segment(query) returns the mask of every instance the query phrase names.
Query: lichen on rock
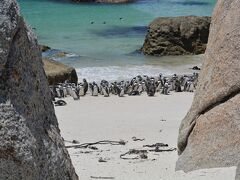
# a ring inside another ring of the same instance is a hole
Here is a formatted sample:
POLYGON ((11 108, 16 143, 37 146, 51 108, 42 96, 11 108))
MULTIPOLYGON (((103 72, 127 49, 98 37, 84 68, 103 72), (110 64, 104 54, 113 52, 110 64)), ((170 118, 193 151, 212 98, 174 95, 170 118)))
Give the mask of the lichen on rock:
POLYGON ((20 15, 18 6, 15 0, 2 0, 0 3, 0 143, 0 179, 7 179, 42 180, 53 179, 76 180, 78 179, 63 141, 60 135, 60 132, 54 110, 46 77, 44 70, 39 47, 36 37, 20 15))

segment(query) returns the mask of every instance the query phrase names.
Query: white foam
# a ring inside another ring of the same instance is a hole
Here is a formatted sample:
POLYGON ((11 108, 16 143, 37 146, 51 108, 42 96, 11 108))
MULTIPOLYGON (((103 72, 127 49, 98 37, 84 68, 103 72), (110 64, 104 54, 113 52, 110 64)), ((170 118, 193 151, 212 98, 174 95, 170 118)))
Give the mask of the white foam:
POLYGON ((152 66, 145 65, 141 66, 118 66, 98 67, 88 67, 76 69, 79 79, 80 82, 84 78, 85 78, 90 82, 94 81, 98 82, 104 79, 109 81, 122 80, 130 79, 138 75, 142 75, 155 76, 159 75, 159 73, 161 73, 165 75, 171 75, 175 73, 177 73, 172 70, 157 66, 152 66))

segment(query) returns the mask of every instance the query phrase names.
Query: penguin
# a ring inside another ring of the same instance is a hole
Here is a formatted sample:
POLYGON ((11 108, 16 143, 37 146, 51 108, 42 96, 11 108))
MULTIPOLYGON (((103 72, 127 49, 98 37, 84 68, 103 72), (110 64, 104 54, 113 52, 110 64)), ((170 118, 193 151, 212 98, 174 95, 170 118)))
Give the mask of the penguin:
POLYGON ((56 100, 58 101, 54 102, 55 106, 64 106, 68 104, 63 100, 56 100))
POLYGON ((93 84, 91 83, 89 83, 89 87, 91 96, 93 96, 93 84))
POLYGON ((82 96, 86 95, 85 94, 84 87, 82 83, 81 82, 79 86, 80 88, 79 95, 82 96))
POLYGON ((102 88, 103 94, 104 97, 109 97, 109 90, 107 86, 105 86, 102 88))
POLYGON ((128 94, 132 93, 133 89, 132 85, 129 85, 127 88, 126 94, 128 94))
POLYGON ((193 82, 189 82, 189 86, 188 91, 190 92, 194 92, 195 87, 194 89, 194 83, 193 82))
POLYGON ((179 80, 177 79, 176 78, 175 85, 175 92, 182 92, 181 88, 181 84, 179 80))
POLYGON ((98 86, 94 81, 93 83, 93 96, 98 96, 99 90, 98 86))
POLYGON ((138 83, 136 81, 133 85, 133 91, 138 91, 138 83))
POLYGON ((64 98, 65 97, 64 94, 63 86, 61 85, 59 85, 59 88, 60 98, 64 98))
POLYGON ((160 80, 158 80, 157 83, 156 92, 159 92, 161 90, 162 86, 162 84, 160 80))
POLYGON ((83 86, 84 94, 85 96, 88 90, 88 83, 86 79, 83 79, 83 86))
POLYGON ((138 88, 138 90, 137 91, 141 94, 143 92, 143 88, 142 83, 139 83, 138 88))
POLYGON ((146 82, 144 80, 142 83, 142 87, 143 91, 147 91, 146 82))
POLYGON ((165 82, 163 89, 162 94, 167 95, 169 94, 169 86, 167 82, 165 82))
POLYGON ((122 86, 120 89, 119 97, 123 97, 124 95, 124 88, 122 86))
POLYGON ((71 89, 71 96, 72 96, 74 100, 79 100, 79 96, 76 92, 76 89, 72 88, 74 89, 71 89))
POLYGON ((56 89, 58 99, 59 98, 61 98, 61 95, 59 87, 57 88, 56 89))
POLYGON ((67 95, 71 95, 71 88, 69 84, 68 84, 66 88, 67 94, 67 95))
POLYGON ((156 87, 155 86, 154 81, 151 81, 149 86, 147 94, 149 95, 147 96, 154 96, 156 91, 156 87))
POLYGON ((66 86, 63 87, 64 97, 67 97, 67 93, 66 86))

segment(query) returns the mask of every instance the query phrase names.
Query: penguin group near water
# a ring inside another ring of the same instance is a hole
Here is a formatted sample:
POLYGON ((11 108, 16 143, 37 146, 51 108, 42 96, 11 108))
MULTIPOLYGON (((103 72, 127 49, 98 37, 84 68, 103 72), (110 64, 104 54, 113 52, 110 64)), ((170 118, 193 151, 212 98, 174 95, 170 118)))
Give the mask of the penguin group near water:
POLYGON ((56 85, 50 86, 51 93, 54 104, 59 106, 67 104, 61 99, 71 95, 74 100, 79 100, 81 96, 84 96, 88 94, 92 96, 100 96, 108 97, 112 95, 116 95, 120 97, 124 97, 125 95, 134 96, 139 96, 145 92, 149 96, 155 96, 156 92, 165 95, 169 95, 171 91, 180 92, 193 92, 196 88, 198 81, 198 73, 194 73, 190 75, 183 75, 179 76, 175 74, 171 76, 164 76, 160 73, 158 77, 150 77, 146 75, 140 76, 140 75, 133 78, 131 80, 110 82, 103 79, 99 84, 95 82, 88 83, 86 79, 83 79, 83 82, 77 84, 65 82, 66 83, 60 83, 56 85), (56 101, 55 102, 55 98, 60 98, 60 100, 56 101))

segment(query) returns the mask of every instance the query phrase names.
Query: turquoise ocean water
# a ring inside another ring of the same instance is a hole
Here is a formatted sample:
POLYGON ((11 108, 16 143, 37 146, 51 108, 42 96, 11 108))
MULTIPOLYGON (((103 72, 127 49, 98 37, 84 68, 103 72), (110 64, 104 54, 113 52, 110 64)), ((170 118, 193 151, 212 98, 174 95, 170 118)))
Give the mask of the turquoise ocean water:
POLYGON ((130 4, 115 5, 103 4, 76 4, 63 0, 17 0, 20 4, 22 14, 37 34, 41 44, 47 45, 55 49, 60 49, 64 51, 73 53, 64 58, 57 58, 57 60, 76 68, 80 79, 85 77, 91 80, 99 80, 103 78, 108 80, 112 80, 131 77, 140 74, 156 75, 160 72, 167 74, 175 72, 187 72, 192 65, 201 63, 202 56, 161 57, 152 57, 140 55, 133 52, 140 48, 144 41, 147 25, 155 18, 161 16, 171 16, 198 15, 202 16, 211 15, 216 0, 138 0, 134 3, 130 4))

